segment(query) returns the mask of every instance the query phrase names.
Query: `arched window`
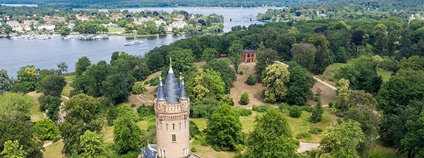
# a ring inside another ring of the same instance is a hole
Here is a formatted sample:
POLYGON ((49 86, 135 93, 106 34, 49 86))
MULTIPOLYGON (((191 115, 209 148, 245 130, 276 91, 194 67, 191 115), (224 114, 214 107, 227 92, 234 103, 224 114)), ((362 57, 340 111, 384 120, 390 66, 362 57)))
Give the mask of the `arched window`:
POLYGON ((181 121, 179 124, 179 128, 181 131, 181 121))
POLYGON ((171 124, 173 125, 173 130, 175 130, 175 123, 171 124))

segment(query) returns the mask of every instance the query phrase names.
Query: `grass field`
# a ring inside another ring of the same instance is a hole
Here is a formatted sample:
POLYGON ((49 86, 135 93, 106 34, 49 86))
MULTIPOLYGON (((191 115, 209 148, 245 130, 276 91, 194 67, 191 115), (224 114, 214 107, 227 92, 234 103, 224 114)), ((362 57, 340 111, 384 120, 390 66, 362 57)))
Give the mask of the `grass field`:
POLYGON ((61 140, 57 142, 56 142, 45 148, 45 150, 43 154, 43 157, 46 158, 60 158, 64 156, 62 155, 61 151, 64 145, 62 140, 61 140))
POLYGON ((75 76, 73 75, 71 76, 65 76, 65 79, 67 83, 63 90, 61 94, 68 97, 70 96, 70 93, 73 89, 74 88, 69 85, 73 82, 73 81, 75 78, 75 76))
POLYGON ((124 28, 110 27, 108 29, 108 33, 122 33, 126 30, 124 28))
POLYGON ((31 92, 26 95, 28 95, 32 97, 34 101, 34 103, 32 107, 30 108, 31 120, 33 122, 39 121, 40 120, 44 118, 44 113, 39 110, 40 108, 40 103, 39 105, 38 98, 42 95, 41 93, 31 92))

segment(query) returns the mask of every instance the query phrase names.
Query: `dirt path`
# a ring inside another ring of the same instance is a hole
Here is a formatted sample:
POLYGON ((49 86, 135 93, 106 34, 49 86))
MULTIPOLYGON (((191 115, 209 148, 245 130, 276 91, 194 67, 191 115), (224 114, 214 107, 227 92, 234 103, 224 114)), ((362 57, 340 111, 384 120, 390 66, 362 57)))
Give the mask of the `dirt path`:
POLYGON ((314 76, 312 77, 317 80, 319 82, 323 84, 333 90, 337 90, 337 88, 325 82, 314 76))
POLYGON ((308 143, 300 142, 300 146, 297 150, 298 153, 302 153, 306 151, 315 150, 313 149, 318 149, 318 148, 320 144, 318 143, 308 143))

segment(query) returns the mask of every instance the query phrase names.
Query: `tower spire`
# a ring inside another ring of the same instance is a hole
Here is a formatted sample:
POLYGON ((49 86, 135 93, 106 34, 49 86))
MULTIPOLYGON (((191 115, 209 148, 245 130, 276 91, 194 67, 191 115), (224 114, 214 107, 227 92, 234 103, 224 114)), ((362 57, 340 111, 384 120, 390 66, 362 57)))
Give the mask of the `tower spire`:
POLYGON ((164 88, 161 75, 159 75, 159 84, 157 92, 157 100, 160 101, 165 101, 166 99, 165 100, 164 88))
POLYGON ((187 100, 188 99, 185 88, 184 83, 184 77, 182 77, 181 81, 180 90, 180 94, 179 99, 182 100, 187 100))

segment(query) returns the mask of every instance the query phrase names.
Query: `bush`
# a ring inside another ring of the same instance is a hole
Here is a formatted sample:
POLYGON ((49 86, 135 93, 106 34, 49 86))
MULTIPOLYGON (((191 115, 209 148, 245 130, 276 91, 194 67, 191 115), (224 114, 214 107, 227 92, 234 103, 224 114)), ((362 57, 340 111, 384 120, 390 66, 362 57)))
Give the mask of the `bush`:
POLYGON ((157 86, 159 83, 159 77, 155 76, 157 77, 152 77, 154 78, 150 79, 149 84, 150 82, 150 86, 157 86))
POLYGON ((264 104, 259 106, 253 105, 252 110, 259 112, 265 112, 272 108, 274 108, 270 105, 268 104, 264 104))
POLYGON ((379 67, 383 69, 383 70, 395 72, 398 70, 398 66, 399 62, 395 60, 384 60, 380 63, 379 67))
POLYGON ((197 152, 196 148, 194 147, 192 147, 190 151, 193 152, 197 152))
POLYGON ((239 73, 239 75, 243 75, 243 71, 239 71, 238 75, 239 73))
POLYGON ((249 96, 245 91, 241 96, 239 103, 242 105, 247 105, 249 102, 250 101, 249 96))
POLYGON ((60 140, 61 138, 62 137, 58 136, 56 137, 51 141, 54 143, 60 140))
POLYGON ((289 116, 295 118, 299 118, 301 116, 302 112, 302 108, 296 105, 294 105, 290 108, 289 112, 289 116))
POLYGON ((302 110, 308 112, 312 112, 313 111, 313 107, 310 106, 312 105, 306 104, 308 105, 301 106, 302 110))
POLYGON ((39 139, 44 140, 52 140, 59 135, 59 129, 53 121, 49 119, 43 119, 37 122, 36 123, 36 127, 37 131, 36 134, 39 139))
POLYGON ((239 114, 241 116, 250 116, 252 113, 252 111, 248 109, 240 107, 234 107, 235 112, 239 114))
POLYGON ((322 108, 321 100, 318 100, 318 103, 314 106, 311 117, 310 116, 310 121, 313 123, 320 122, 322 119, 323 112, 324 112, 322 108))
POLYGON ((146 88, 144 83, 140 81, 139 82, 135 82, 133 86, 132 87, 132 93, 135 94, 142 94, 147 91, 147 88, 146 88))
POLYGON ((249 85, 255 85, 256 81, 254 77, 251 75, 249 75, 249 76, 245 82, 246 83, 249 85))
POLYGON ((296 139, 303 139, 308 140, 312 138, 312 135, 309 133, 301 132, 303 133, 299 133, 296 135, 296 139))
POLYGON ((280 103, 279 106, 279 110, 284 113, 288 112, 290 107, 289 106, 287 103, 280 103))
POLYGON ((144 105, 142 105, 137 108, 137 112, 140 118, 152 115, 154 115, 154 107, 153 105, 147 106, 143 104, 144 105))
POLYGON ((222 99, 222 102, 225 104, 229 105, 234 106, 234 104, 233 97, 230 95, 224 95, 222 99))
POLYGON ((309 133, 314 134, 319 134, 323 132, 324 131, 320 128, 318 127, 314 127, 310 129, 309 132, 309 133))
POLYGON ((333 108, 333 102, 329 102, 328 106, 331 108, 333 108))

